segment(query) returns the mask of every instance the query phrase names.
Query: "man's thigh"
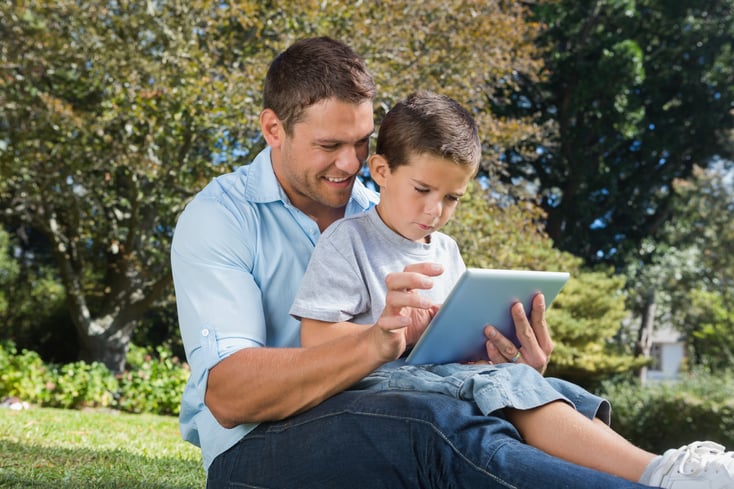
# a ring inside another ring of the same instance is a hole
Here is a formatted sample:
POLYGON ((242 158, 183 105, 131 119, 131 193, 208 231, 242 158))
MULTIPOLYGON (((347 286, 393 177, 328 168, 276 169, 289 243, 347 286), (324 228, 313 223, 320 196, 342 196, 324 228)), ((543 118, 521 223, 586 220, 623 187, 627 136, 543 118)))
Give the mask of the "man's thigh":
POLYGON ((346 391, 304 413, 282 421, 262 424, 239 443, 215 459, 209 471, 208 488, 241 487, 276 489, 305 488, 465 488, 469 487, 500 488, 524 487, 533 488, 610 488, 639 487, 609 476, 571 465, 549 456, 521 442, 518 433, 510 423, 498 416, 483 416, 473 404, 442 395, 418 392, 366 391, 346 391))

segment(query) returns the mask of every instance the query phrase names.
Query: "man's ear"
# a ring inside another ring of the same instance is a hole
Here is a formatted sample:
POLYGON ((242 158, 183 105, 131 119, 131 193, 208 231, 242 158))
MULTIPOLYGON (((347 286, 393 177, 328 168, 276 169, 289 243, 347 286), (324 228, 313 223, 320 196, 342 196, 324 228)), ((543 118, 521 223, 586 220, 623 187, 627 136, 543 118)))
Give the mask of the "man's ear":
POLYGON ((374 154, 369 157, 368 163, 371 177, 378 186, 383 187, 386 183, 388 177, 390 173, 390 168, 388 162, 384 156, 379 154, 374 154))
POLYGON ((264 109, 260 115, 260 123, 263 136, 268 144, 272 148, 277 148, 281 146, 285 138, 285 130, 281 121, 272 109, 264 109))

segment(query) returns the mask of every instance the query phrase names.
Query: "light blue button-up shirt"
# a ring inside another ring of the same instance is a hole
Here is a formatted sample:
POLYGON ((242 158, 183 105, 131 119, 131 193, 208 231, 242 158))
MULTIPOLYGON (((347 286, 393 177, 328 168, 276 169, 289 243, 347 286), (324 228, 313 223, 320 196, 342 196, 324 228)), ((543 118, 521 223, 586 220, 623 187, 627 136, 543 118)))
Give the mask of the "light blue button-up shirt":
MULTIPOLYGON (((180 425, 183 439, 201 447, 204 466, 207 470, 215 457, 232 446, 254 428, 256 424, 244 424, 228 430, 219 425, 203 402, 209 369, 234 352, 248 347, 296 347, 300 345, 299 323, 289 315, 289 310, 320 232, 316 222, 293 206, 275 177, 270 160, 270 148, 266 148, 248 165, 213 180, 188 205, 178 220, 173 239, 171 257, 180 328, 191 373, 182 399, 180 425)), ((346 209, 346 216, 367 210, 377 201, 378 195, 357 181, 346 209)))

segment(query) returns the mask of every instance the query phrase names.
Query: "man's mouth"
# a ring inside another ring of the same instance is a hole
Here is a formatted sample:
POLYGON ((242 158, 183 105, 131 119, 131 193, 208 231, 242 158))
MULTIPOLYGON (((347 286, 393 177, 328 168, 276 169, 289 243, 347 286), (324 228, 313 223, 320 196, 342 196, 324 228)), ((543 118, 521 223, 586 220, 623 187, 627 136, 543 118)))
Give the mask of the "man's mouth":
POLYGON ((343 177, 339 178, 335 177, 323 177, 325 178, 332 183, 343 183, 353 177, 343 177))
POLYGON ((324 177, 328 182, 336 184, 340 184, 348 182, 352 179, 352 176, 340 177, 332 177, 326 176, 324 177))

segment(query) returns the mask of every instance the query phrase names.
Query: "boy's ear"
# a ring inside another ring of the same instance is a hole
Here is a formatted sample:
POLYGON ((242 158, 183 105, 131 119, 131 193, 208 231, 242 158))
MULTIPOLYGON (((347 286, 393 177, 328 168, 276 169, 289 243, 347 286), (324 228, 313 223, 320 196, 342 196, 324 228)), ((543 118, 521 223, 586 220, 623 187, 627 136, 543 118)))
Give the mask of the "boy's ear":
POLYGON ((264 109, 260 115, 260 120, 261 130, 266 141, 271 148, 277 148, 281 146, 285 138, 285 131, 282 123, 278 117, 272 109, 264 109))
POLYGON ((368 161, 371 178, 381 187, 384 185, 390 173, 390 168, 385 157, 379 154, 372 154, 368 161))

